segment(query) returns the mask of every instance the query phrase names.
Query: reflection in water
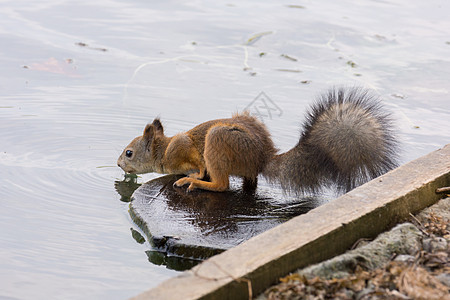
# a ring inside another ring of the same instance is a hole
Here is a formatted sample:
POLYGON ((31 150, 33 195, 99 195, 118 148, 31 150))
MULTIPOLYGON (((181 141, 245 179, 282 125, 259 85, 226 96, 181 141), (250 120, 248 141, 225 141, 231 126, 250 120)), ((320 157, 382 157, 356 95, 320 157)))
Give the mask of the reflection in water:
POLYGON ((169 256, 164 253, 157 251, 150 250, 145 252, 148 257, 148 261, 156 265, 165 265, 169 269, 181 271, 190 269, 202 261, 200 260, 190 259, 186 259, 179 257, 173 256, 169 256))
POLYGON ((145 239, 140 232, 132 228, 130 228, 130 230, 132 234, 133 239, 138 243, 141 244, 145 243, 145 239))
MULTIPOLYGON (((292 198, 282 194, 281 190, 273 187, 269 187, 263 182, 256 191, 247 191, 240 188, 240 184, 235 180, 232 185, 237 187, 224 192, 213 192, 198 190, 188 193, 185 188, 173 187, 173 183, 182 176, 168 175, 147 182, 137 189, 138 185, 133 177, 126 176, 124 180, 116 183, 116 190, 122 195, 121 199, 133 200, 130 204, 130 215, 147 236, 152 249, 146 252, 150 261, 158 265, 163 264, 172 269, 181 270, 191 267, 200 261, 241 243, 248 239, 296 216, 304 213, 324 202, 312 197, 300 199, 292 198), (130 195, 135 188, 132 198, 130 195)), ((143 241, 143 237, 136 231, 132 229, 133 237, 137 242, 143 241)))
POLYGON ((124 179, 125 180, 119 181, 115 181, 115 188, 118 194, 122 197, 119 199, 123 202, 131 202, 131 197, 133 193, 141 184, 137 183, 137 175, 133 174, 125 174, 124 179))

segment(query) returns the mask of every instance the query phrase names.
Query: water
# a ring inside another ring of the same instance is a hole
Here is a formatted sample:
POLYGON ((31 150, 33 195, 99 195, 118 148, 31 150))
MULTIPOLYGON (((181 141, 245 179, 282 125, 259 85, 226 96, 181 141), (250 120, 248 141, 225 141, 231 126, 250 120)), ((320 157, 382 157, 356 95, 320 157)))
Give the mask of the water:
MULTIPOLYGON (((128 208, 114 188, 114 181, 123 179, 123 174, 115 165, 117 157, 131 138, 141 133, 145 124, 157 116, 161 116, 168 135, 187 129, 202 121, 227 116, 246 107, 263 91, 279 109, 280 114, 266 115, 264 119, 280 149, 285 150, 295 144, 305 108, 317 93, 333 85, 361 85, 375 89, 397 120, 403 163, 437 149, 450 141, 450 54, 450 4, 446 1, 319 1, 238 2, 220 1, 167 2, 111 1, 0 1, 0 195, 2 208, 0 215, 0 299, 124 299, 156 285, 178 273, 147 262, 148 245, 135 243, 129 227, 135 228, 127 212, 128 208)), ((142 182, 157 176, 151 174, 141 177, 142 182)))

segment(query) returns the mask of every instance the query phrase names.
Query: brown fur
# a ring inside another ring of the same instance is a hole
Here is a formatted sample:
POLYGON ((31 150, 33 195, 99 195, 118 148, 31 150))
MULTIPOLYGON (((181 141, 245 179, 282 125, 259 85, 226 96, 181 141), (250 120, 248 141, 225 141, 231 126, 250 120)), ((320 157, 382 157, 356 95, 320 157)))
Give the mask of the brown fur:
POLYGON ((391 122, 388 114, 382 112, 378 101, 366 91, 359 89, 345 90, 332 90, 326 94, 311 108, 304 126, 304 130, 297 145, 286 153, 276 155, 277 151, 264 124, 248 113, 236 114, 229 118, 209 121, 201 124, 186 132, 170 137, 166 137, 160 120, 156 119, 145 127, 143 135, 134 139, 125 149, 118 160, 118 165, 127 173, 143 173, 152 172, 189 175, 178 180, 174 185, 179 186, 189 184, 188 191, 196 188, 214 191, 225 191, 229 186, 229 175, 235 175, 244 178, 244 187, 256 188, 257 177, 260 172, 270 181, 279 182, 283 189, 296 192, 315 191, 326 185, 335 184, 339 189, 348 191, 356 186, 389 170, 396 166, 396 142, 391 133, 391 122), (210 181, 203 180, 208 174, 210 181))

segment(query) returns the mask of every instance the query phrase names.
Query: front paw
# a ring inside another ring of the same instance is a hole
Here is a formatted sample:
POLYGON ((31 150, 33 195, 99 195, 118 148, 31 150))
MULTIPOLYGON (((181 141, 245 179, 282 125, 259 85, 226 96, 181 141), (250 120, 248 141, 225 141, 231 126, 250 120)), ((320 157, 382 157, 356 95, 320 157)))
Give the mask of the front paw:
POLYGON ((188 193, 194 191, 197 187, 195 183, 193 182, 192 182, 187 189, 187 191, 188 193))
POLYGON ((187 184, 191 184, 193 180, 193 179, 188 177, 184 177, 178 180, 174 183, 174 186, 179 187, 183 186, 187 184))

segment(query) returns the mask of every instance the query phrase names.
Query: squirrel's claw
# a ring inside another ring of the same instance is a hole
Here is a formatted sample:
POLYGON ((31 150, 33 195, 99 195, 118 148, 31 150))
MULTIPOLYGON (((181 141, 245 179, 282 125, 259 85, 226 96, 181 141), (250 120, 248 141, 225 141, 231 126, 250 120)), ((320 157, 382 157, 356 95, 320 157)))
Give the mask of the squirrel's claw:
POLYGON ((191 183, 187 189, 187 192, 193 192, 196 188, 195 184, 193 183, 191 183))
POLYGON ((189 177, 185 177, 180 179, 175 182, 174 182, 173 186, 176 187, 181 187, 185 185, 190 184, 186 191, 189 192, 191 192, 195 190, 196 188, 196 186, 194 182, 195 179, 189 177))
POLYGON ((180 179, 175 182, 174 182, 173 186, 177 187, 181 187, 185 185, 190 184, 192 185, 192 178, 186 177, 184 177, 180 179))

